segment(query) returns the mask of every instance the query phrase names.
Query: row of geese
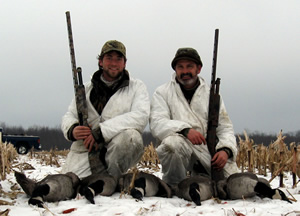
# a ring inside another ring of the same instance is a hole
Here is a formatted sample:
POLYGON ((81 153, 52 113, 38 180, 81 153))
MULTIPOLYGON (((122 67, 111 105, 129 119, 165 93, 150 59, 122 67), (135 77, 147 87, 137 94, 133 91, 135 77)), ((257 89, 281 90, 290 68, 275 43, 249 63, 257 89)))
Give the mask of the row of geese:
POLYGON ((28 203, 42 208, 45 202, 54 202, 76 198, 78 193, 86 198, 90 203, 95 204, 94 198, 96 195, 109 196, 116 192, 124 191, 128 193, 135 199, 141 200, 145 197, 149 197, 154 196, 170 198, 174 195, 189 201, 193 201, 197 206, 201 205, 201 201, 207 200, 213 197, 217 197, 224 200, 231 200, 249 198, 257 195, 262 198, 279 199, 292 203, 279 188, 272 189, 267 180, 262 178, 258 178, 254 173, 237 173, 233 174, 227 178, 216 183, 206 176, 194 176, 187 178, 182 181, 175 187, 171 187, 155 175, 143 172, 139 172, 136 174, 133 187, 131 185, 133 174, 129 173, 125 174, 118 180, 107 174, 96 174, 80 179, 74 173, 58 174, 49 175, 38 182, 26 177, 23 173, 15 171, 16 180, 23 190, 30 198, 28 203), (130 185, 132 189, 129 191, 130 185))

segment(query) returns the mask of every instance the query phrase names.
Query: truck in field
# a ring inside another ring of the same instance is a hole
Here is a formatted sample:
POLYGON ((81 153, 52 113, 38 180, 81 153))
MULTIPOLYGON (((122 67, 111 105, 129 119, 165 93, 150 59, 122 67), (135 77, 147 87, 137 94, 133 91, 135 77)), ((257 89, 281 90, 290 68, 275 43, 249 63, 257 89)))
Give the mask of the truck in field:
POLYGON ((15 135, 8 135, 3 133, 3 129, 4 128, 0 127, 0 138, 3 143, 11 143, 16 149, 19 154, 26 154, 32 147, 37 150, 39 150, 41 149, 40 138, 39 136, 25 135, 21 134, 15 135))

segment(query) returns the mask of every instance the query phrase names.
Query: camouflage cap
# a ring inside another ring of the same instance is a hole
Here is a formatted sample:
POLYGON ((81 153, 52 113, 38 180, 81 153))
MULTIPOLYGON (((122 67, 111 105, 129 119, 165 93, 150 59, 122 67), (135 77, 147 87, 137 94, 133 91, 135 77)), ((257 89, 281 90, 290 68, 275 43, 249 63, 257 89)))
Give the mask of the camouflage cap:
POLYGON ((171 65, 174 70, 175 70, 176 63, 180 60, 184 59, 194 61, 197 65, 201 65, 201 68, 203 65, 201 59, 198 53, 195 49, 186 47, 188 48, 179 48, 176 53, 174 59, 172 61, 171 65))
POLYGON ((126 49, 123 43, 120 42, 116 40, 111 40, 107 41, 103 46, 100 54, 100 57, 103 57, 103 55, 111 51, 116 51, 121 53, 125 58, 126 60, 126 49))

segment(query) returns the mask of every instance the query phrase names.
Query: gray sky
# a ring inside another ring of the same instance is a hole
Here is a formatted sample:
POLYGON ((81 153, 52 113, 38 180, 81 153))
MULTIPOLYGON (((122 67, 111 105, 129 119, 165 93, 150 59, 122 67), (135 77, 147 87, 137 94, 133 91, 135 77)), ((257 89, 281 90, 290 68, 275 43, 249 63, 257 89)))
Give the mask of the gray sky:
POLYGON ((77 66, 82 67, 84 83, 97 69, 97 57, 103 44, 109 39, 121 40, 127 48, 127 68, 131 75, 144 81, 151 97, 156 87, 170 80, 173 71, 170 64, 178 47, 193 47, 198 50, 204 64, 201 75, 210 83, 214 33, 215 28, 220 29, 218 55, 217 76, 221 78, 220 90, 236 132, 240 133, 244 130, 271 133, 298 131, 300 119, 299 110, 300 75, 299 71, 300 61, 300 1, 294 0, 281 1, 277 0, 226 1, 206 0, 125 0, 80 0, 42 0, 0 0, 0 66, 1 70, 0 99, 0 121, 12 126, 22 126, 26 128, 33 125, 54 127, 60 125, 61 120, 74 94, 65 13, 70 10, 77 66))

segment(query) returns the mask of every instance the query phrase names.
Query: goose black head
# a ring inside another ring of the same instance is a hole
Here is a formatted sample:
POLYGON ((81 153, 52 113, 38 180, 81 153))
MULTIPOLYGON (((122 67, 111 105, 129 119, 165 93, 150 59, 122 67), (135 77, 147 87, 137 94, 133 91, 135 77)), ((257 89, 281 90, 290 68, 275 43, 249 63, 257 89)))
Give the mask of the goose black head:
POLYGON ((40 208, 44 208, 43 204, 44 206, 44 203, 42 197, 38 196, 39 197, 33 197, 28 200, 28 204, 30 205, 34 205, 39 207, 40 208))
POLYGON ((284 192, 279 189, 274 189, 274 196, 273 194, 272 199, 280 199, 286 201, 290 203, 292 203, 287 197, 284 192))
POLYGON ((254 190, 257 194, 258 195, 262 197, 267 197, 271 199, 278 199, 286 201, 290 203, 292 203, 287 197, 284 192, 279 189, 273 189, 269 186, 264 183, 260 182, 257 182, 256 186, 255 186, 254 190))
POLYGON ((28 204, 35 205, 41 208, 44 208, 44 203, 43 196, 45 196, 49 194, 50 190, 50 186, 47 184, 42 184, 44 185, 40 185, 35 188, 32 194, 32 197, 28 200, 28 204))
POLYGON ((144 195, 143 190, 139 188, 132 188, 130 192, 131 196, 136 199, 139 200, 141 200, 142 202, 144 195))
POLYGON ((91 188, 87 186, 83 186, 85 187, 81 187, 79 191, 79 193, 83 196, 88 200, 91 202, 89 203, 95 204, 94 198, 95 194, 95 191, 91 188))
POLYGON ((104 186, 104 182, 103 180, 99 180, 95 182, 86 186, 81 187, 79 191, 80 194, 85 196, 87 200, 89 200, 92 204, 96 204, 95 203, 94 199, 95 195, 100 194, 103 190, 104 186))
POLYGON ((199 186, 198 184, 194 182, 195 183, 190 184, 189 194, 193 202, 198 206, 199 206, 201 205, 200 196, 199 190, 200 192, 199 186))
POLYGON ((146 183, 146 179, 143 177, 139 178, 134 181, 134 188, 131 189, 130 194, 131 194, 133 198, 140 200, 142 200, 145 194, 146 183))

